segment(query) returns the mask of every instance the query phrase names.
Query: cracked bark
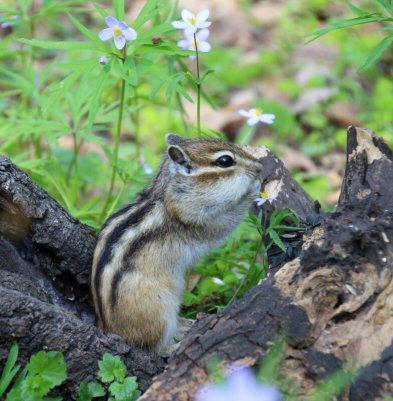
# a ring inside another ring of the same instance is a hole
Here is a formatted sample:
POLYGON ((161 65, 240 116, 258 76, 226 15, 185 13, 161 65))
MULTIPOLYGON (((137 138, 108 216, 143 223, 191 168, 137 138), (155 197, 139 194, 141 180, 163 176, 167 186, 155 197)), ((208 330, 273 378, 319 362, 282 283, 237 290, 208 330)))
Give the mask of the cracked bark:
POLYGON ((292 178, 279 159, 265 148, 248 149, 261 159, 265 167, 262 175, 263 189, 277 196, 276 207, 291 207, 309 227, 292 260, 277 258, 270 276, 220 314, 203 316, 186 336, 163 373, 164 359, 131 349, 116 335, 103 336, 95 329, 89 294, 89 271, 95 236, 93 230, 74 219, 53 199, 4 157, 0 158, 0 367, 4 361, 8 350, 14 340, 20 343, 22 362, 39 349, 58 349, 64 352, 69 368, 70 380, 61 390, 66 399, 74 399, 76 383, 92 379, 97 367, 97 361, 105 351, 121 355, 128 365, 130 373, 138 377, 143 390, 147 390, 140 400, 192 400, 196 391, 207 379, 206 364, 212 356, 218 356, 226 367, 238 363, 254 366, 264 356, 279 332, 288 337, 288 346, 282 365, 283 372, 301 385, 300 393, 305 394, 322 378, 349 362, 365 367, 356 383, 341 397, 352 401, 377 400, 393 392, 393 316, 393 284, 392 280, 393 252, 393 187, 390 182, 393 175, 392 152, 382 140, 366 130, 351 127, 348 132, 347 166, 337 212, 330 214, 319 214, 317 205, 292 178))
MULTIPOLYGON (((364 400, 382 400, 393 394, 393 264, 393 160, 391 151, 382 139, 365 129, 350 127, 348 131, 347 164, 337 211, 323 216, 319 223, 311 201, 306 202, 305 212, 301 217, 311 223, 303 239, 298 257, 275 268, 271 275, 230 307, 213 316, 205 316, 197 322, 188 334, 162 374, 155 378, 152 385, 142 396, 141 401, 191 401, 199 387, 208 380, 206 365, 212 356, 218 356, 225 367, 237 364, 253 366, 257 365, 279 333, 284 333, 289 342, 282 362, 281 373, 299 385, 300 395, 308 394, 318 381, 347 364, 355 365, 363 368, 353 385, 340 396, 341 400, 359 401, 364 400)), ((290 186, 281 186, 280 201, 285 206, 286 195, 291 194, 290 186)), ((270 177, 264 182, 269 185, 270 177)))

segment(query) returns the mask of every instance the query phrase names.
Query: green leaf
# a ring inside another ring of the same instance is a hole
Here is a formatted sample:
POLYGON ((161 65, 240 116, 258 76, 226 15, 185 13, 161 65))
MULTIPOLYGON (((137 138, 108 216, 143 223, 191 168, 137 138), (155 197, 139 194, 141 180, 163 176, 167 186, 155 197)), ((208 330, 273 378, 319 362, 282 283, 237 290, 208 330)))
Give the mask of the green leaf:
POLYGON ((29 362, 27 365, 28 375, 25 381, 26 385, 25 389, 28 391, 31 390, 40 395, 45 395, 54 387, 59 385, 67 378, 66 371, 66 366, 63 354, 56 351, 44 352, 46 351, 41 351, 31 357, 29 362))
POLYGON ((393 42, 393 33, 382 40, 376 47, 372 52, 366 61, 359 70, 363 70, 367 68, 378 60, 382 55, 384 51, 388 49, 393 42))
POLYGON ((339 395, 345 388, 347 388, 356 377, 357 375, 355 371, 352 371, 343 369, 339 369, 338 371, 334 373, 325 380, 320 383, 314 391, 311 396, 307 397, 305 401, 328 401, 332 400, 335 396, 339 395))
POLYGON ((365 10, 363 10, 355 6, 347 0, 345 0, 345 3, 350 10, 355 14, 359 16, 363 16, 369 14, 369 12, 365 10))
POLYGON ((374 13, 372 14, 368 14, 360 17, 338 21, 333 23, 329 26, 325 28, 316 31, 306 36, 315 36, 306 43, 308 43, 319 38, 320 37, 332 31, 336 30, 364 24, 376 22, 389 22, 393 21, 393 19, 385 16, 379 13, 374 13))
POLYGON ((12 346, 9 352, 4 369, 0 378, 0 397, 8 387, 14 377, 20 369, 20 365, 15 365, 17 359, 18 353, 18 346, 15 342, 12 346))
POLYGON ((281 239, 277 233, 277 232, 273 230, 268 230, 269 234, 274 243, 284 252, 286 252, 286 248, 281 239))
POLYGON ((97 34, 92 32, 88 29, 69 13, 67 13, 68 16, 71 20, 75 26, 82 34, 93 42, 97 47, 99 49, 103 51, 107 51, 107 48, 105 44, 100 40, 97 34))
POLYGON ((124 21, 125 15, 125 1, 123 0, 113 0, 113 8, 115 12, 115 16, 118 20, 123 21, 124 21))
POLYGON ((81 383, 80 386, 78 393, 77 401, 91 401, 93 398, 105 396, 105 389, 99 382, 95 381, 93 382, 85 383, 81 383))
POLYGON ((283 359, 285 352, 287 344, 284 336, 280 335, 276 339, 271 349, 270 348, 266 355, 262 360, 258 374, 258 378, 263 381, 270 382, 274 382, 278 379, 279 373, 280 364, 283 359))
POLYGON ((122 382, 127 374, 127 370, 125 364, 121 360, 119 356, 114 356, 108 353, 105 353, 101 361, 99 361, 99 370, 98 374, 101 379, 104 383, 109 383, 115 380, 122 382))
POLYGON ((132 376, 125 379, 123 383, 113 382, 109 387, 109 391, 116 401, 131 401, 135 399, 137 393, 139 397, 140 394, 138 390, 138 386, 137 382, 136 377, 132 376))
POLYGON ((136 19, 132 25, 134 29, 138 29, 139 28, 150 19, 152 19, 163 7, 164 3, 157 0, 148 0, 140 12, 136 19))
POLYGON ((33 39, 18 39, 18 41, 29 45, 45 49, 52 50, 98 50, 94 46, 87 44, 83 42, 73 41, 49 41, 33 39))

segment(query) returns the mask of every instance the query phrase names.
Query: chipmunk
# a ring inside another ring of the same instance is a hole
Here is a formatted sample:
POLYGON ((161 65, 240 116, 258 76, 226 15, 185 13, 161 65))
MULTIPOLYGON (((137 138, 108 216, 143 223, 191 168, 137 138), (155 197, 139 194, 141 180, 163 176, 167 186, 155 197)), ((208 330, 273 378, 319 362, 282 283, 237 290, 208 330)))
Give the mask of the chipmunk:
POLYGON ((177 331, 178 314, 185 285, 186 271, 213 248, 222 243, 243 219, 260 189, 259 175, 262 170, 261 163, 239 146, 218 140, 199 139, 187 140, 169 133, 166 137, 167 152, 163 157, 159 170, 148 186, 139 194, 134 202, 110 216, 101 229, 94 253, 91 284, 94 304, 100 330, 105 333, 112 332, 121 335, 128 344, 159 352, 170 346, 177 331))

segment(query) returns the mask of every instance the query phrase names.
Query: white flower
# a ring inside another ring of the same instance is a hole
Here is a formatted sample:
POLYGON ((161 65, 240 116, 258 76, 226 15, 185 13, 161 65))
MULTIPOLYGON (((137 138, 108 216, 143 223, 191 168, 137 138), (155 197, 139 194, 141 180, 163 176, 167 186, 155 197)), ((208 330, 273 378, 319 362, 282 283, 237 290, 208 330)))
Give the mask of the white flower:
POLYGON ((282 397, 278 390, 271 386, 259 383, 250 369, 243 368, 234 372, 229 376, 226 384, 215 385, 213 384, 209 384, 202 388, 197 394, 196 401, 278 401, 282 401, 282 397))
POLYGON ((183 21, 173 21, 172 26, 177 29, 184 29, 185 36, 192 35, 199 29, 206 28, 210 26, 211 22, 207 21, 209 14, 209 10, 205 9, 198 13, 196 16, 188 10, 184 9, 181 14, 183 21))
POLYGON ((260 192, 260 197, 256 198, 255 201, 257 207, 261 207, 264 203, 268 201, 271 202, 277 197, 269 195, 267 192, 260 192))
MULTIPOLYGON (((198 52, 209 52, 211 49, 211 45, 206 40, 209 36, 210 33, 208 29, 203 29, 199 31, 194 35, 188 36, 186 35, 185 39, 178 42, 177 45, 184 50, 198 50, 198 52)), ((195 56, 190 56, 190 58, 195 58, 195 56)))
POLYGON ((127 26, 126 22, 121 22, 112 16, 108 16, 105 18, 105 22, 109 28, 104 29, 98 34, 99 38, 103 41, 111 40, 113 37, 116 48, 120 50, 123 49, 127 41, 135 40, 137 38, 137 34, 135 30, 127 26))
POLYGON ((105 66, 106 65, 108 60, 106 56, 101 56, 99 59, 99 64, 103 66, 105 66))
POLYGON ((258 108, 253 108, 249 110, 243 110, 243 109, 238 111, 240 115, 241 115, 248 118, 247 123, 249 126, 254 125, 260 122, 268 124, 272 124, 274 122, 275 116, 274 114, 269 114, 263 113, 262 109, 258 108))
POLYGON ((217 284, 215 285, 220 285, 220 286, 225 284, 224 281, 217 277, 213 277, 212 279, 213 283, 217 284))

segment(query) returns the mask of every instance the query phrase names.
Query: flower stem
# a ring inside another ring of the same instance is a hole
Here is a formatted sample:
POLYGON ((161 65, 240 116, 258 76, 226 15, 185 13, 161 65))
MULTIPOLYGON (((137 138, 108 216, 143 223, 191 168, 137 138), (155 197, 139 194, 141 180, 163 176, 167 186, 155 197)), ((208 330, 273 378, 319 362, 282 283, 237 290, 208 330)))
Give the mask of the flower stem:
MULTIPOLYGON (((111 179, 108 193, 106 201, 99 218, 99 221, 101 221, 105 215, 111 200, 113 190, 116 176, 117 168, 120 139, 122 127, 123 113, 124 109, 125 91, 126 83, 125 79, 121 79, 121 85, 120 102, 116 130, 114 137, 113 152, 112 164, 113 164, 111 179)), ((124 65, 126 58, 126 45, 122 51, 122 61, 124 65)))
POLYGON ((202 135, 201 134, 200 115, 201 95, 201 86, 199 68, 199 56, 197 42, 196 38, 196 34, 194 32, 194 39, 196 55, 197 69, 197 124, 198 136, 202 135))

